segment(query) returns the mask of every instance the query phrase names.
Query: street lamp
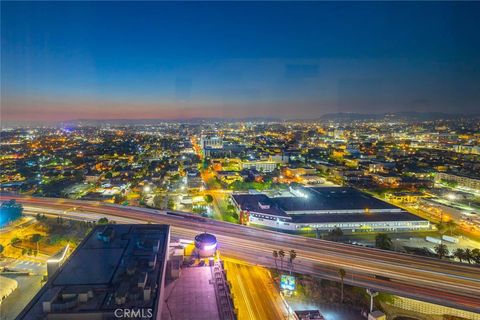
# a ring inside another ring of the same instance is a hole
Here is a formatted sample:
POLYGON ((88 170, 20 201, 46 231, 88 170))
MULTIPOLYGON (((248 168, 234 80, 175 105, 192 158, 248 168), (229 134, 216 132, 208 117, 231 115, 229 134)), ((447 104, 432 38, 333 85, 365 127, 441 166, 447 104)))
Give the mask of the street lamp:
POLYGON ((455 200, 456 200, 456 195, 452 193, 448 193, 450 194, 447 194, 447 198, 452 201, 455 200))
POLYGON ((370 297, 370 314, 373 310, 373 305, 374 297, 375 297, 380 293, 376 291, 371 289, 366 289, 367 293, 370 297))

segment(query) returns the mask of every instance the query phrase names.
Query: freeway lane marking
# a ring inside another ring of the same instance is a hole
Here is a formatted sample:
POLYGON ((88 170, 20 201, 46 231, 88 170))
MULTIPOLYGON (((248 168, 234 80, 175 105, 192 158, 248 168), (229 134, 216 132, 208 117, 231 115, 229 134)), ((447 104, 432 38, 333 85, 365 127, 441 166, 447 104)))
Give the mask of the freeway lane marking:
MULTIPOLYGON (((352 260, 365 263, 365 258, 350 257, 350 255, 341 253, 335 253, 335 259, 337 260, 337 264, 340 262, 344 264, 349 264, 351 270, 355 270, 358 272, 365 272, 367 271, 373 274, 377 274, 391 277, 395 274, 401 279, 405 280, 406 279, 410 280, 412 277, 411 273, 407 277, 391 270, 378 271, 378 263, 386 266, 387 267, 391 265, 388 263, 376 261, 370 262, 372 265, 360 267, 356 267, 351 264, 352 260), (345 260, 342 262, 339 260, 345 260)), ((297 249, 303 258, 310 260, 316 263, 320 262, 324 264, 334 266, 335 264, 327 256, 323 259, 321 259, 299 249, 297 249)), ((94 212, 85 214, 68 212, 68 216, 78 215, 76 216, 93 217, 100 217, 103 215, 98 215, 94 212)), ((114 220, 119 222, 122 221, 133 223, 138 223, 140 220, 120 217, 115 216, 114 220)), ((478 282, 480 279, 470 278, 453 274, 449 274, 449 276, 464 280, 478 282)), ((417 270, 414 271, 426 272, 444 277, 446 274, 428 270, 417 270)), ((256 250, 261 250, 264 248, 260 248, 255 244, 245 244, 242 246, 246 246, 256 250)), ((418 281, 432 283, 432 281, 428 281, 421 277, 415 277, 418 281)), ((411 267, 401 266, 396 266, 409 272, 411 267)), ((224 242, 230 241, 227 236, 218 235, 222 237, 224 242)), ((458 283, 454 282, 453 288, 458 289, 458 283)), ((466 286, 472 288, 472 284, 463 284, 466 286)), ((434 281, 433 284, 437 284, 438 281, 434 281)), ((135 210, 130 208, 131 212, 135 210)), ((52 212, 56 209, 50 209, 52 212)), ((446 280, 447 282, 451 282, 451 280, 446 280)), ((62 210, 56 210, 58 212, 62 210)), ((177 228, 176 226, 171 228, 177 228)), ((449 287, 452 287, 451 283, 449 287)), ((474 289, 478 286, 475 286, 474 289)))
MULTIPOLYGON (((256 250, 263 251, 257 246, 261 243, 271 243, 273 239, 278 239, 279 243, 287 241, 285 245, 300 246, 300 241, 304 244, 307 240, 294 237, 271 233, 269 238, 263 231, 252 229, 242 229, 235 225, 214 223, 209 221, 202 223, 176 219, 170 216, 158 215, 150 215, 144 212, 129 208, 128 212, 120 207, 115 210, 114 206, 111 209, 102 207, 101 213, 94 213, 98 216, 113 216, 112 220, 118 221, 122 220, 131 221, 138 223, 142 220, 147 220, 163 223, 171 224, 174 231, 181 222, 183 228, 190 227, 190 231, 202 229, 202 231, 211 227, 213 231, 224 235, 226 227, 230 227, 227 233, 232 237, 238 236, 245 239, 238 239, 238 241, 250 243, 248 241, 252 242, 255 234, 259 234, 256 238, 257 244, 256 250), (131 215, 136 217, 136 220, 124 218, 119 218, 119 215, 131 215), (246 239, 250 233, 252 239, 246 239)), ((351 265, 352 259, 359 261, 359 264, 365 264, 365 260, 369 260, 369 264, 375 264, 373 269, 371 265, 367 265, 364 270, 374 270, 374 272, 388 272, 388 270, 395 272, 393 268, 398 267, 400 259, 396 256, 392 259, 392 254, 388 254, 378 251, 354 249, 361 252, 352 252, 348 254, 346 246, 339 246, 328 242, 328 247, 324 247, 325 243, 313 242, 308 241, 309 252, 305 256, 310 255, 312 250, 316 251, 325 252, 324 258, 320 253, 317 258, 313 255, 308 258, 315 262, 324 261, 321 258, 337 260, 337 265, 342 265, 345 261, 349 260, 351 265), (361 258, 360 254, 366 254, 371 255, 377 254, 381 256, 377 260, 361 258), (393 264, 388 262, 389 258, 393 260, 393 264), (379 267, 377 264, 383 264, 379 267), (353 258, 350 254, 354 254, 353 258)), ((442 279, 436 275, 437 279, 431 277, 430 273, 436 273, 436 270, 424 270, 422 264, 428 265, 437 265, 437 262, 428 260, 424 263, 419 261, 413 261, 414 257, 407 257, 402 255, 398 255, 405 262, 414 264, 417 266, 402 266, 406 272, 402 271, 400 276, 406 281, 412 283, 413 280, 423 280, 417 277, 413 277, 412 272, 417 272, 417 274, 425 274, 425 278, 431 278, 427 281, 421 281, 422 283, 432 285, 444 285, 439 291, 449 292, 448 286, 458 290, 463 289, 467 286, 472 286, 472 284, 463 285, 453 280, 463 280, 457 279, 446 280, 442 279)), ((438 262, 439 267, 445 267, 450 274, 441 274, 441 276, 454 278, 454 272, 460 272, 467 274, 471 273, 472 277, 467 279, 472 282, 476 283, 480 277, 472 276, 479 272, 471 268, 454 265, 450 266, 445 263, 438 262)), ((84 214, 83 218, 87 218, 84 214)), ((299 256, 302 256, 299 251, 299 256)))
MULTIPOLYGON (((355 257, 348 256, 348 255, 336 252, 335 255, 335 259, 339 260, 340 256, 345 256, 345 259, 352 261, 352 259, 361 262, 365 263, 365 258, 355 257)), ((458 279, 477 282, 480 281, 480 279, 470 278, 453 274, 449 275, 458 279)), ((370 272, 375 273, 375 271, 370 264, 370 266, 364 266, 363 270, 358 268, 350 268, 353 269, 359 270, 365 273, 365 270, 369 270, 370 272)), ((303 256, 310 260, 316 261, 317 262, 322 261, 308 253, 304 253, 303 256)), ((386 263, 380 262, 377 260, 367 259, 369 262, 374 264, 373 268, 376 268, 378 264, 384 264, 389 267, 391 267, 386 263)), ((137 222, 136 220, 120 217, 116 217, 114 220, 118 221, 133 222, 137 222)), ((440 272, 428 270, 415 270, 418 271, 428 272, 431 274, 436 274, 440 276, 445 276, 445 274, 440 272)), ((401 266, 397 266, 400 268, 409 271, 411 267, 401 266)), ((99 217, 99 216, 91 212, 90 215, 99 217)), ((84 214, 76 213, 74 214, 79 216, 84 214)), ((328 264, 325 258, 322 262, 328 264)), ((69 213, 69 217, 73 215, 72 213, 69 213)), ((130 211, 135 211, 135 209, 130 209, 130 211)), ((331 255, 333 253, 329 252, 327 254, 331 255)), ((382 273, 377 270, 376 274, 377 273, 382 273)), ((390 271, 389 275, 391 276, 392 272, 390 271)), ((260 250, 256 246, 255 249, 260 250)), ((424 279, 418 279, 422 281, 424 279)), ((466 286, 470 286, 467 283, 466 286)), ((49 209, 53 212, 54 210, 49 209)), ((383 272, 384 276, 386 274, 383 272)), ((457 284, 455 282, 455 287, 457 284)))

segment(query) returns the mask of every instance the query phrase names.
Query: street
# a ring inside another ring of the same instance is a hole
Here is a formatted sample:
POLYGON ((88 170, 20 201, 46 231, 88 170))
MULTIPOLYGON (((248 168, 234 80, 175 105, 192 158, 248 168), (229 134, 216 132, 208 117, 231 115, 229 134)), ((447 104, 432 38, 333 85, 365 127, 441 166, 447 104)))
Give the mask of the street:
POLYGON ((227 279, 231 282, 235 305, 238 310, 238 320, 270 319, 274 320, 279 319, 287 319, 288 313, 288 309, 279 292, 275 286, 268 270, 264 268, 250 265, 231 259, 224 259, 227 272, 227 279))

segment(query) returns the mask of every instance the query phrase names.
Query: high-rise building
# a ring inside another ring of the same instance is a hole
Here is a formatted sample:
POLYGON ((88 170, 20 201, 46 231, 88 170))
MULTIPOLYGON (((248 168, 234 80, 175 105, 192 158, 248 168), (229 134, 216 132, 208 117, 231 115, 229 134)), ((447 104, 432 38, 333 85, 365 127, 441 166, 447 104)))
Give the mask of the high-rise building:
POLYGON ((98 226, 87 236, 67 260, 59 268, 19 315, 16 319, 57 319, 61 320, 78 319, 116 319, 120 318, 151 319, 160 319, 163 299, 166 264, 170 234, 170 229, 168 225, 115 225, 98 226))

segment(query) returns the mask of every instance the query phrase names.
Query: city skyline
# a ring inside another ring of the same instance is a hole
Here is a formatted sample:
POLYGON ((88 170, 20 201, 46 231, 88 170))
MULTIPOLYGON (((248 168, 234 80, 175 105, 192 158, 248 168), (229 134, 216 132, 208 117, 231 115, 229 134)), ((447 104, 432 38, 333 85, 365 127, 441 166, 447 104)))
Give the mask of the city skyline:
POLYGON ((0 320, 61 319, 134 319, 251 320, 284 319, 321 320, 480 319, 480 2, 267 1, 0 1, 0 284, 0 320))
POLYGON ((62 121, 80 119, 172 119, 273 117, 281 119, 315 118, 328 113, 343 112, 376 113, 407 111, 458 113, 469 114, 477 112, 480 95, 480 61, 478 55, 480 43, 475 33, 480 27, 477 17, 480 10, 479 3, 220 3, 211 4, 205 3, 48 3, 2 2, 1 92, 2 96, 2 121, 62 121))
POLYGON ((349 121, 203 121, 95 122, 72 125, 4 129, 1 133, 0 179, 1 229, 0 250, 7 258, 0 258, 0 266, 11 272, 28 270, 28 282, 0 279, 8 285, 0 319, 29 319, 34 316, 83 319, 82 314, 106 315, 131 308, 150 306, 164 319, 272 319, 288 318, 288 314, 312 313, 330 320, 358 320, 360 312, 379 315, 378 320, 391 318, 390 306, 398 306, 410 315, 442 315, 477 320, 479 311, 480 247, 480 123, 477 117, 405 121, 389 117, 349 121), (157 248, 150 237, 159 224, 171 226, 170 241, 162 241, 169 249, 168 267, 159 267, 147 248, 157 248), (148 243, 135 240, 124 228, 132 230, 138 227, 148 228, 148 243), (210 297, 208 301, 199 299, 185 307, 185 296, 210 297), (387 307, 375 294, 391 296, 387 307), (58 277, 50 278, 52 268, 61 268, 58 277), (152 279, 164 279, 165 283, 151 286, 152 279), (79 298, 65 301, 63 297, 74 293, 79 298), (297 290, 296 283, 309 286, 307 290, 297 290), (233 312, 239 317, 219 316, 233 312), (45 272, 49 281, 39 281, 45 272))

